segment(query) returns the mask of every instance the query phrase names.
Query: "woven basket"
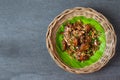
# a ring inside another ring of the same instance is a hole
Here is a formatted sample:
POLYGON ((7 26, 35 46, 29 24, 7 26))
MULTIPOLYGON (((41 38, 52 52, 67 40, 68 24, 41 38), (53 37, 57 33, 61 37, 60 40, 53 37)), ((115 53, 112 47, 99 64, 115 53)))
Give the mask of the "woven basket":
POLYGON ((48 27, 48 30, 46 36, 46 41, 47 47, 49 51, 51 56, 53 59, 57 64, 59 66, 65 70, 70 72, 73 73, 79 74, 84 73, 91 73, 99 70, 108 63, 108 61, 112 58, 115 53, 116 42, 117 38, 116 40, 116 35, 112 25, 111 24, 101 13, 99 13, 96 11, 90 8, 78 7, 72 9, 68 9, 62 12, 61 14, 54 18, 54 19, 50 24, 48 27), (76 16, 84 16, 88 18, 92 18, 99 22, 101 24, 105 31, 106 39, 106 47, 104 52, 101 58, 96 62, 90 65, 83 68, 75 69, 77 68, 72 68, 69 66, 68 66, 63 62, 62 61, 58 55, 56 49, 56 33, 59 27, 62 23, 68 19, 75 17, 76 16))

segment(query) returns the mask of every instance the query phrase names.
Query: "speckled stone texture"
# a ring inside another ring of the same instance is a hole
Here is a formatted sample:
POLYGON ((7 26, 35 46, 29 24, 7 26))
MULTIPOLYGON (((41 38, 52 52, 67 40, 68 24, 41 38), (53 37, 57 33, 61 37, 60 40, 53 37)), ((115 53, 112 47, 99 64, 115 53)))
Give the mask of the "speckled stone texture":
POLYGON ((120 12, 120 1, 118 0, 66 0, 16 0, 0 0, 0 80, 79 80, 120 80, 120 49, 120 45, 119 47, 120 41, 120 12), (96 10, 106 16, 111 23, 112 23, 117 35, 117 40, 118 40, 116 49, 116 53, 115 55, 106 66, 99 71, 94 73, 81 75, 72 74, 68 72, 66 72, 62 69, 57 66, 50 56, 47 50, 46 45, 46 40, 45 42, 47 28, 49 24, 53 19, 56 16, 61 12, 66 9, 69 8, 78 7, 76 6, 89 7, 90 7, 96 10))

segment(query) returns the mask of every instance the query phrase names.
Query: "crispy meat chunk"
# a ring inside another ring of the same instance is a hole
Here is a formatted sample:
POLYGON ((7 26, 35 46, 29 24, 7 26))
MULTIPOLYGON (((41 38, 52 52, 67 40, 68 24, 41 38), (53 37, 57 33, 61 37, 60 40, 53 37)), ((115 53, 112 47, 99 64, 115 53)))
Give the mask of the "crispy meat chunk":
POLYGON ((82 43, 80 47, 80 51, 84 51, 89 49, 90 45, 87 43, 82 43))
POLYGON ((85 31, 88 32, 91 30, 91 26, 92 25, 88 24, 86 25, 85 26, 85 31))
POLYGON ((65 51, 67 47, 67 44, 65 40, 63 38, 62 43, 62 50, 65 51))

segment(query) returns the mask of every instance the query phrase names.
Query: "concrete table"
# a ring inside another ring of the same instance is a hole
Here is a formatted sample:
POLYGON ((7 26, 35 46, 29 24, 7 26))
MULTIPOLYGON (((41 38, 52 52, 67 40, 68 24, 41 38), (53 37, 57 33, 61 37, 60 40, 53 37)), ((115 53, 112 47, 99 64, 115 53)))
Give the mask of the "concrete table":
POLYGON ((0 0, 0 80, 120 80, 120 49, 120 45, 119 47, 120 41, 120 1, 118 0, 0 0), (118 40, 117 44, 116 53, 115 55, 106 66, 99 71, 94 73, 78 75, 69 73, 58 67, 52 59, 49 54, 46 47, 46 43, 45 39, 47 28, 49 24, 53 19, 56 16, 64 10, 68 8, 78 7, 76 6, 90 7, 100 12, 108 18, 108 19, 113 25, 117 35, 118 40))

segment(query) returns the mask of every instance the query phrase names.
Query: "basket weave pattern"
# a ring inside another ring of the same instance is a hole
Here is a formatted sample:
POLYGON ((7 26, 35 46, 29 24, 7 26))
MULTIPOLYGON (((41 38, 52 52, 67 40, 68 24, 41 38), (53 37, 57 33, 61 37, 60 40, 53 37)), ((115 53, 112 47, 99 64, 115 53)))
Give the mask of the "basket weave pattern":
POLYGON ((112 58, 115 53, 116 42, 117 38, 116 40, 116 35, 112 25, 111 24, 101 13, 99 13, 96 11, 90 8, 78 7, 72 9, 68 9, 62 12, 61 14, 54 18, 54 19, 50 24, 48 27, 48 30, 46 36, 46 41, 47 47, 49 51, 51 56, 53 59, 58 65, 59 66, 65 70, 70 72, 78 74, 83 73, 91 73, 99 70, 105 65, 107 65, 105 64, 109 62, 108 61, 112 58), (76 16, 84 16, 88 18, 92 18, 99 22, 101 24, 105 31, 106 39, 106 47, 104 52, 102 56, 98 61, 94 63, 89 66, 87 66, 83 68, 78 69, 72 68, 69 66, 68 66, 63 62, 62 61, 58 55, 56 49, 56 33, 59 27, 62 23, 68 19, 70 19, 76 16))

